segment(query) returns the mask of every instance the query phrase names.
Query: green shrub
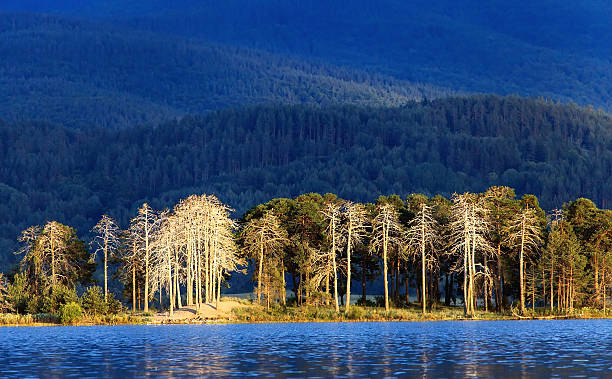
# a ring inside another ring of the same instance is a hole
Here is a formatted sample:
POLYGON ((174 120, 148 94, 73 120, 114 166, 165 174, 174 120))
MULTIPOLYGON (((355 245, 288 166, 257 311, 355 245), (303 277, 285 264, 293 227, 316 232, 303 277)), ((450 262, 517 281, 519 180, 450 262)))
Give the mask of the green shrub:
POLYGON ((109 293, 108 296, 107 300, 108 308, 108 313, 113 315, 121 313, 123 310, 123 306, 121 302, 115 298, 113 294, 109 293))
POLYGON ((64 305, 60 308, 59 312, 60 320, 62 324, 71 324, 80 319, 83 314, 83 310, 79 304, 75 302, 71 302, 64 305))
POLYGON ((39 310, 43 313, 57 313, 62 305, 72 302, 78 302, 78 297, 74 288, 69 287, 64 285, 55 285, 51 290, 48 295, 43 297, 41 306, 39 310))
POLYGON ((95 315, 104 315, 108 313, 109 309, 108 303, 104 301, 103 293, 101 287, 97 286, 93 286, 88 288, 86 292, 82 296, 80 300, 82 306, 85 311, 90 314, 95 315))
POLYGON ((43 301, 41 297, 35 295, 31 295, 27 301, 27 303, 25 309, 25 313, 31 314, 35 314, 40 313, 42 306, 43 301))
POLYGON ((351 306, 348 311, 345 315, 347 319, 352 320, 359 320, 363 318, 365 313, 364 314, 364 309, 358 306, 351 306))
POLYGON ((27 287, 27 283, 26 279, 25 274, 21 274, 17 273, 14 277, 13 283, 7 286, 7 299, 9 303, 14 310, 19 313, 25 313, 27 310, 29 300, 29 296, 27 287))

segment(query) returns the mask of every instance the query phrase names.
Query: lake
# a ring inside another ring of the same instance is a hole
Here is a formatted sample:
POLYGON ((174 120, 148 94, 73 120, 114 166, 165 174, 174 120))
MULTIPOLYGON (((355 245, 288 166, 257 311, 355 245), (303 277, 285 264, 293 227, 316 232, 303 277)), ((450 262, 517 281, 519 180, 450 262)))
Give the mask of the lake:
POLYGON ((0 377, 42 376, 49 377, 217 376, 279 376, 296 377, 365 376, 388 377, 423 376, 435 378, 472 376, 487 377, 603 377, 612 375, 612 320, 544 320, 540 321, 414 322, 262 324, 132 326, 32 327, 0 327, 0 377))

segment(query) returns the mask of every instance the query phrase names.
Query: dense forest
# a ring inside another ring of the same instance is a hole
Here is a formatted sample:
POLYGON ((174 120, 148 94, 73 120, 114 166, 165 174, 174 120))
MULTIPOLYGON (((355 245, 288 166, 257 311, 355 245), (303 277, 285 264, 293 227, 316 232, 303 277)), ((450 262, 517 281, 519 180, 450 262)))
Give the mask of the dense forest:
POLYGON ((566 202, 581 196, 589 197, 602 208, 609 207, 612 196, 611 118, 607 114, 588 108, 517 97, 476 96, 409 103, 402 107, 389 108, 346 106, 266 106, 213 112, 203 117, 189 117, 151 127, 137 127, 114 131, 98 128, 78 130, 44 122, 0 122, 0 197, 2 266, 6 271, 14 261, 15 242, 19 233, 29 225, 55 220, 85 232, 92 228, 101 214, 107 212, 123 226, 144 200, 156 209, 163 209, 192 193, 213 193, 240 213, 273 197, 293 197, 305 192, 332 193, 353 201, 367 201, 373 197, 393 192, 401 196, 419 192, 431 196, 439 194, 449 197, 455 192, 471 191, 480 192, 493 185, 506 185, 516 188, 517 194, 534 193, 546 209, 559 208, 566 202))
POLYGON ((0 93, 0 118, 7 120, 45 120, 72 127, 87 128, 97 126, 116 129, 140 124, 157 123, 188 114, 202 114, 215 109, 257 104, 354 104, 384 106, 399 105, 424 96, 431 98, 450 93, 430 86, 418 85, 367 72, 297 59, 245 48, 239 48, 111 26, 97 22, 80 21, 49 16, 0 14, 0 93))
POLYGON ((181 200, 170 209, 158 211, 143 203, 123 231, 112 217, 104 214, 93 229, 95 237, 90 244, 93 255, 101 253, 104 273, 103 292, 100 287, 89 287, 79 300, 75 285, 89 285, 94 267, 87 259, 88 249, 72 228, 52 220, 41 226, 31 226, 21 232, 21 265, 8 283, 0 274, 0 307, 15 312, 64 314, 70 310, 78 313, 82 307, 89 311, 107 313, 120 311, 122 306, 115 296, 131 304, 131 309, 149 312, 150 302, 155 300, 157 309, 169 309, 170 317, 176 307, 219 303, 222 292, 231 276, 244 274, 248 264, 255 284, 253 301, 266 306, 310 305, 335 307, 335 313, 351 311, 351 287, 360 282, 358 305, 400 307, 411 304, 410 287, 415 288, 423 314, 434 304, 457 304, 460 297, 466 315, 473 316, 478 308, 499 312, 508 310, 520 316, 543 307, 548 314, 570 313, 587 306, 606 310, 606 299, 612 279, 612 211, 598 209, 592 201, 581 197, 547 215, 540 207, 536 196, 525 195, 517 199, 513 188, 496 186, 481 193, 454 194, 450 200, 438 195, 431 198, 421 194, 411 194, 404 200, 397 195, 381 196, 373 203, 364 204, 343 200, 334 195, 304 194, 294 198, 277 198, 252 208, 236 222, 230 216, 231 208, 210 195, 193 195, 181 200), (384 294, 376 303, 367 297, 366 283, 382 276, 384 294), (118 269, 115 275, 124 285, 123 294, 114 294, 107 289, 113 266, 118 269), (293 295, 287 299, 288 288, 293 295))
POLYGON ((222 2, 207 0, 153 1, 89 0, 85 1, 63 0, 50 1, 30 0, 4 0, 0 6, 0 10, 54 13, 75 17, 92 19, 159 34, 201 39, 226 45, 254 48, 344 66, 368 70, 402 79, 470 92, 487 92, 541 96, 566 101, 570 99, 582 105, 591 104, 611 112, 610 94, 612 30, 609 20, 612 13, 610 2, 599 0, 560 3, 552 0, 487 1, 462 0, 412 1, 384 0, 373 2, 368 0, 334 1, 311 0, 296 2, 277 0, 229 0, 222 2))

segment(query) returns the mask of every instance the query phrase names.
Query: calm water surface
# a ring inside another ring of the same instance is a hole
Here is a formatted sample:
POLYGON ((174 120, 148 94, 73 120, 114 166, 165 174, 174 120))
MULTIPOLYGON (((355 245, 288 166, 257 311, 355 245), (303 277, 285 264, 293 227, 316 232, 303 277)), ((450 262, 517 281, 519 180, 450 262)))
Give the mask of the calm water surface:
POLYGON ((364 323, 248 324, 222 325, 125 326, 55 327, 0 327, 0 377, 42 376, 47 377, 125 377, 142 376, 165 377, 204 376, 267 376, 296 377, 365 376, 388 377, 422 376, 438 378, 471 376, 486 377, 612 377, 612 320, 535 321, 364 323))

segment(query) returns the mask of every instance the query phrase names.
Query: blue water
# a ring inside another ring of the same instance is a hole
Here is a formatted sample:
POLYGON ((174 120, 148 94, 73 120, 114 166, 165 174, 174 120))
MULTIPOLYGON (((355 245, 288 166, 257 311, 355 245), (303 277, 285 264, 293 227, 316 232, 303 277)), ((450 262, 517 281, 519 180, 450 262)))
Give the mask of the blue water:
POLYGON ((0 327, 0 377, 42 376, 47 377, 111 377, 256 376, 307 377, 354 376, 396 377, 416 376, 437 378, 474 376, 483 377, 612 377, 612 320, 549 320, 545 321, 506 321, 454 322, 256 324, 212 325, 41 327, 0 327))

